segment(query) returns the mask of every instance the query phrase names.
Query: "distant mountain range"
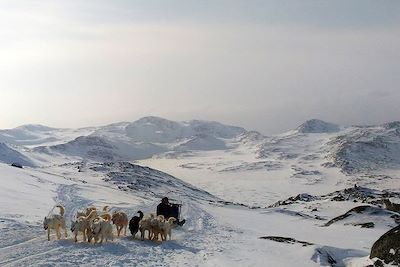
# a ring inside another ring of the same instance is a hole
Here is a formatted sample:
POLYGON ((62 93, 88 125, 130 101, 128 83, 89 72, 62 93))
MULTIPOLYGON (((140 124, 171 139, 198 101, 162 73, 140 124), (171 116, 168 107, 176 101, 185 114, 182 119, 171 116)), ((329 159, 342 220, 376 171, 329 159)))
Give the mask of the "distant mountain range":
POLYGON ((255 131, 249 131, 241 127, 226 125, 218 122, 195 120, 183 122, 178 122, 151 116, 142 118, 133 122, 123 122, 97 127, 91 127, 76 129, 63 129, 53 128, 41 125, 25 125, 12 129, 0 130, 0 161, 6 163, 18 163, 25 166, 38 166, 50 164, 54 159, 58 162, 77 160, 86 160, 98 162, 107 162, 130 161, 168 154, 183 155, 188 152, 196 152, 216 150, 234 150, 239 148, 251 150, 260 158, 267 159, 274 154, 278 159, 287 160, 292 158, 317 156, 324 159, 325 167, 337 167, 346 173, 350 173, 379 168, 398 168, 400 164, 400 122, 392 122, 375 126, 362 126, 342 127, 335 124, 314 119, 305 122, 292 131, 274 136, 265 136, 255 131), (316 136, 314 143, 304 146, 304 138, 310 136, 316 136), (310 152, 310 145, 315 151, 310 152), (321 135, 325 138, 316 138, 321 135))

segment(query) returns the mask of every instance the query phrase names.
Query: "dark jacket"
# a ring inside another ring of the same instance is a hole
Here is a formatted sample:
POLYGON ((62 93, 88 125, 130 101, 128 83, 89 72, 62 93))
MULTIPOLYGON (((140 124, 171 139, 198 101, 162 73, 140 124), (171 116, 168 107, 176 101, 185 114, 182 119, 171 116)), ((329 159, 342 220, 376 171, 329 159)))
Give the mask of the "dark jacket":
POLYGON ((170 216, 171 211, 171 207, 169 203, 160 203, 157 207, 157 215, 162 215, 166 218, 169 218, 170 216))

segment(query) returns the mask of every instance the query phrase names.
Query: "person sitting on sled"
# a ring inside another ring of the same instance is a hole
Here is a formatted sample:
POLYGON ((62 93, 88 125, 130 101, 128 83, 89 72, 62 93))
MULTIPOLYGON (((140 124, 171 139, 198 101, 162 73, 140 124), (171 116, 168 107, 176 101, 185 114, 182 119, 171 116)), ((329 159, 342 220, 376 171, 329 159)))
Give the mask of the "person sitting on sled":
POLYGON ((185 223, 186 219, 180 220, 179 221, 179 217, 180 205, 178 204, 169 203, 169 199, 167 197, 163 197, 165 198, 162 198, 161 202, 157 207, 157 216, 160 215, 162 215, 167 219, 171 217, 173 217, 177 219, 176 224, 180 226, 181 226, 185 223))

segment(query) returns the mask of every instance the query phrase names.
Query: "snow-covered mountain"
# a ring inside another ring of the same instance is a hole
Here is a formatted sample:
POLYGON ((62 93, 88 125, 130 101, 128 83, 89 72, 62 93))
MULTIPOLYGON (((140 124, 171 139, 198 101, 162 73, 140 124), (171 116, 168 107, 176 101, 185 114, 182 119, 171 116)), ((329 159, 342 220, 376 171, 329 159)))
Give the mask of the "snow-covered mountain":
MULTIPOLYGON (((314 119, 305 122, 295 129, 281 135, 265 136, 258 132, 214 122, 195 120, 184 122, 177 122, 157 117, 145 117, 133 122, 122 122, 104 126, 75 129, 58 129, 40 125, 27 125, 8 130, 0 130, 0 140, 4 141, 0 161, 8 163, 15 161, 27 166, 40 165, 46 165, 49 157, 68 160, 90 160, 100 162, 110 162, 140 160, 154 157, 186 155, 190 152, 223 151, 234 150, 251 152, 261 159, 274 160, 277 166, 284 162, 297 161, 304 162, 319 159, 324 167, 336 167, 345 173, 366 172, 373 170, 400 168, 400 122, 392 122, 376 126, 363 126, 341 127, 335 124, 314 119)), ((238 164, 239 170, 247 164, 242 162, 238 164)), ((236 169, 236 166, 228 166, 228 169, 236 169)))
POLYGON ((71 129, 56 129, 43 126, 36 128, 38 129, 29 128, 29 134, 27 134, 26 126, 23 127, 25 135, 22 143, 16 139, 9 139, 8 142, 16 145, 30 144, 33 153, 43 153, 49 155, 70 157, 104 162, 107 161, 125 161, 149 158, 160 153, 171 152, 175 151, 180 153, 190 151, 198 151, 223 150, 227 149, 231 140, 247 132, 244 128, 226 125, 217 122, 194 120, 186 122, 176 122, 157 117, 145 117, 131 123, 124 122, 98 127, 86 128, 73 130, 71 129), (76 137, 75 133, 84 133, 76 137), (62 142, 61 135, 66 141, 62 142))
POLYGON ((69 141, 79 136, 85 135, 89 134, 95 130, 95 128, 68 129, 54 128, 42 125, 34 124, 30 124, 21 126, 11 129, 0 130, 0 142, 9 143, 9 144, 25 146, 32 146, 57 144, 69 141))
POLYGON ((346 173, 371 171, 383 169, 399 169, 400 165, 400 122, 392 122, 377 126, 353 127, 335 137, 326 144, 329 153, 327 158, 331 159, 333 166, 341 168, 346 173))
POLYGON ((156 266, 194 266, 366 266, 375 262, 367 258, 373 243, 385 232, 400 223, 399 215, 385 208, 384 199, 388 198, 395 203, 400 203, 400 144, 400 122, 393 122, 375 126, 361 126, 343 127, 317 120, 310 120, 293 130, 279 135, 265 136, 258 132, 214 122, 200 121, 177 122, 155 117, 146 117, 134 122, 124 122, 96 127, 77 129, 56 129, 44 126, 25 126, 0 132, 0 178, 0 265, 11 266, 34 265, 69 265, 156 266), (173 240, 156 245, 150 241, 143 242, 127 237, 117 238, 112 242, 97 246, 80 243, 75 245, 71 239, 47 242, 42 224, 43 217, 48 215, 54 205, 59 202, 65 205, 68 226, 77 211, 93 204, 99 208, 107 204, 112 211, 123 209, 131 217, 139 210, 153 213, 162 196, 183 204, 181 217, 187 220, 185 227, 173 229, 173 240), (23 169, 10 167, 11 162, 21 164, 23 169))
POLYGON ((340 127, 338 125, 320 120, 316 119, 311 119, 298 126, 295 131, 299 132, 300 133, 332 133, 340 131, 340 127))
POLYGON ((43 153, 62 156, 63 155, 80 158, 81 159, 104 162, 113 161, 118 161, 142 159, 151 157, 152 155, 167 151, 164 147, 148 143, 133 143, 123 139, 115 139, 108 137, 93 135, 81 136, 69 142, 52 146, 41 146, 33 149, 34 152, 43 153))
POLYGON ((42 143, 47 142, 52 142, 56 140, 53 133, 56 129, 41 125, 25 125, 12 129, 0 130, 0 141, 18 145, 26 145, 42 143))
POLYGON ((107 136, 114 133, 124 136, 135 142, 160 143, 172 143, 196 136, 210 136, 216 138, 227 138, 225 139, 233 138, 245 132, 245 129, 238 127, 225 125, 217 122, 209 121, 194 120, 185 122, 177 122, 157 117, 151 116, 142 118, 134 122, 121 125, 117 128, 108 126, 102 127, 93 133, 94 135, 107 136))
POLYGON ((79 160, 91 160, 100 162, 141 160, 155 156, 166 155, 183 155, 188 152, 238 149, 242 151, 248 150, 256 154, 259 159, 275 159, 278 164, 286 160, 319 158, 325 160, 321 164, 327 167, 337 167, 346 173, 367 171, 385 168, 398 168, 400 164, 399 156, 400 146, 399 122, 392 122, 376 126, 363 126, 341 127, 335 124, 314 119, 307 121, 292 131, 277 136, 265 136, 258 132, 214 122, 195 120, 184 122, 177 122, 152 116, 142 118, 134 122, 122 122, 104 126, 75 129, 58 129, 40 125, 27 125, 8 130, 0 130, 0 140, 9 145, 3 145, 3 155, 0 161, 10 163, 11 156, 20 158, 19 162, 28 166, 46 164, 48 157, 67 158, 79 160))

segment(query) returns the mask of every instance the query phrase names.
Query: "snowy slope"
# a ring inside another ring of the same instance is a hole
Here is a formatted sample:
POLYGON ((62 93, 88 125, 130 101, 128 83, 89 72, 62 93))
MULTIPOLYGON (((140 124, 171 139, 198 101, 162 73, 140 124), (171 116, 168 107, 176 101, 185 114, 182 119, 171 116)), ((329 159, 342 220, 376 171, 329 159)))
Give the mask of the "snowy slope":
POLYGON ((82 165, 79 172, 76 163, 42 169, 17 169, 4 165, 0 165, 0 175, 4 177, 0 191, 1 195, 0 224, 1 231, 0 240, 0 265, 5 266, 37 265, 44 264, 48 265, 93 264, 130 265, 140 259, 142 265, 147 265, 153 262, 167 266, 172 266, 179 255, 188 263, 195 257, 199 262, 203 261, 202 254, 194 255, 207 244, 190 247, 197 243, 202 242, 191 235, 192 230, 204 233, 203 227, 211 227, 210 222, 201 222, 194 218, 200 216, 205 220, 207 215, 199 206, 202 201, 218 201, 218 199, 207 193, 164 173, 152 169, 126 163, 82 165), (143 242, 126 238, 118 238, 115 242, 101 246, 82 244, 75 245, 72 240, 47 242, 42 225, 42 220, 56 203, 62 203, 66 208, 66 215, 68 224, 78 209, 82 209, 90 205, 102 206, 109 205, 112 210, 123 209, 133 216, 139 208, 145 212, 154 211, 160 194, 177 189, 177 194, 185 204, 182 216, 189 216, 193 219, 188 224, 184 231, 176 231, 175 236, 183 242, 172 241, 160 246, 149 241, 143 242), (180 194, 185 191, 187 195, 180 194))
POLYGON ((185 122, 176 122, 157 117, 145 117, 127 125, 126 130, 127 135, 134 139, 136 141, 140 141, 158 143, 172 142, 194 136, 202 135, 206 135, 218 138, 232 138, 246 131, 243 128, 225 125, 217 122, 196 120, 185 122))
POLYGON ((368 257, 372 244, 385 232, 400 223, 399 215, 384 209, 381 199, 389 197, 394 203, 400 203, 399 122, 394 122, 376 126, 362 126, 342 127, 316 120, 309 121, 293 131, 273 136, 264 136, 257 132, 213 122, 196 121, 176 122, 154 117, 146 117, 134 122, 122 122, 101 127, 72 130, 60 130, 43 127, 27 127, 20 136, 0 146, 0 161, 7 163, 11 160, 24 159, 38 167, 19 169, 0 163, 0 266, 48 265, 168 266, 366 266, 372 263, 368 257), (58 201, 66 206, 67 224, 78 210, 90 205, 101 207, 108 204, 112 210, 124 209, 132 217, 139 209, 147 212, 154 211, 159 199, 165 195, 183 204, 181 216, 188 220, 184 227, 173 232, 173 240, 160 244, 123 237, 101 246, 72 242, 70 232, 67 240, 47 242, 41 221, 58 201), (55 141, 44 141, 46 134, 55 137, 55 141))
POLYGON ((54 155, 65 155, 87 160, 91 160, 103 162, 112 161, 131 160, 147 158, 155 154, 165 151, 165 148, 148 143, 142 143, 138 144, 125 141, 109 139, 99 136, 91 135, 89 136, 81 136, 69 142, 52 146, 41 146, 33 149, 34 152, 43 153, 54 155))
POLYGON ((212 136, 201 134, 203 135, 198 135, 190 138, 187 140, 185 140, 180 144, 174 147, 174 150, 179 151, 193 151, 193 150, 197 151, 218 150, 222 150, 227 149, 225 142, 212 136))
POLYGON ((6 163, 10 164, 15 163, 19 165, 26 166, 34 166, 35 164, 26 156, 14 149, 10 147, 11 146, 3 143, 0 143, 0 162, 6 163))
POLYGON ((41 125, 25 125, 12 129, 0 130, 0 141, 4 142, 23 145, 35 144, 40 143, 51 142, 57 139, 51 135, 56 129, 41 125))
POLYGON ((217 122, 196 120, 184 122, 178 122, 152 116, 148 117, 144 117, 134 122, 130 123, 119 124, 118 127, 106 126, 100 128, 93 134, 103 136, 109 136, 113 134, 117 134, 122 135, 134 142, 161 143, 173 143, 188 138, 201 135, 211 136, 215 138, 232 138, 237 136, 246 131, 245 129, 238 127, 226 125, 217 122))
MULTIPOLYGON (((5 266, 40 265, 53 265, 57 266, 76 265, 161 266, 192 265, 207 266, 263 266, 267 263, 276 266, 325 266, 329 256, 341 263, 351 260, 366 260, 368 249, 377 238, 394 224, 393 220, 383 212, 381 217, 373 215, 378 223, 374 229, 348 225, 358 220, 339 222, 328 227, 322 226, 330 219, 344 213, 359 204, 349 201, 331 201, 328 196, 316 197, 309 201, 298 200, 281 208, 250 209, 244 206, 225 203, 207 193, 164 173, 152 169, 126 163, 95 164, 73 163, 39 169, 18 169, 0 165, 0 175, 5 178, 1 192, 0 226, 2 230, 0 237, 0 265, 5 266), (184 227, 173 231, 173 240, 160 245, 149 241, 132 240, 128 237, 117 238, 112 242, 96 246, 82 243, 74 244, 70 234, 67 240, 48 242, 41 224, 42 218, 47 215, 55 203, 60 202, 66 206, 67 221, 73 218, 76 211, 90 205, 101 207, 108 204, 112 210, 123 209, 133 216, 138 208, 146 212, 153 211, 159 199, 159 194, 165 194, 169 190, 175 191, 172 195, 184 204, 182 215, 188 220, 184 227), (288 237, 312 243, 308 246, 259 239, 266 236, 288 237)), ((377 195, 381 192, 372 193, 377 195)))
POLYGON ((12 129, 0 130, 0 142, 9 143, 14 145, 27 146, 49 145, 61 143, 69 141, 79 136, 86 135, 91 133, 96 129, 94 128, 68 129, 64 129, 52 128, 47 126, 41 125, 25 125, 12 129))
POLYGON ((329 142, 327 144, 327 148, 330 152, 328 158, 332 160, 333 166, 341 168, 345 172, 349 173, 356 172, 366 172, 381 169, 399 169, 400 165, 400 122, 392 122, 381 126, 359 127, 352 127, 340 135, 334 138, 329 142))

